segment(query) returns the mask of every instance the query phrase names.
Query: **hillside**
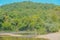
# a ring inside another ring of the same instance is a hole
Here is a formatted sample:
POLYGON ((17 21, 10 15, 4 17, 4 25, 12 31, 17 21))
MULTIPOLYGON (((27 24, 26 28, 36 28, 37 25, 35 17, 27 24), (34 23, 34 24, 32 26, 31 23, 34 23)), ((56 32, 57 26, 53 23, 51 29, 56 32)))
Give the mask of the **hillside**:
POLYGON ((0 31, 36 31, 42 34, 43 32, 43 34, 53 32, 57 32, 60 28, 60 6, 59 5, 49 4, 38 3, 32 2, 20 2, 18 3, 14 3, 1 6, 0 7, 0 31))

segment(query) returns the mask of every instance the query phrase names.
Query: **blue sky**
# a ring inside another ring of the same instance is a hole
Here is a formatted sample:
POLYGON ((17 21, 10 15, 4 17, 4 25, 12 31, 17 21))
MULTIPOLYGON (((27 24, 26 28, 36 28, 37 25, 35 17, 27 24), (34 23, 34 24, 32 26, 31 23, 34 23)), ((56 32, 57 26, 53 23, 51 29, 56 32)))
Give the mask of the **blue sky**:
MULTIPOLYGON (((53 4, 60 5, 60 0, 31 0, 29 1, 38 2, 45 3, 49 3, 53 4)), ((0 0, 0 5, 4 5, 16 2, 28 1, 26 0, 0 0)))

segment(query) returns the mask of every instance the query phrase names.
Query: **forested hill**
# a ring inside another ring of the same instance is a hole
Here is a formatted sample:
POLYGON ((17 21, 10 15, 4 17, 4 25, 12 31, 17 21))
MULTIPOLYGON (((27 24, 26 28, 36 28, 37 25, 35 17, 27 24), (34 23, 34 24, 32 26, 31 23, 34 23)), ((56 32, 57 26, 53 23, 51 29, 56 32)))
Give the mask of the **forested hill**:
POLYGON ((59 5, 49 4, 38 3, 32 2, 20 2, 18 3, 14 3, 1 6, 0 7, 0 31, 36 31, 42 33, 55 32, 59 30, 60 28, 60 6, 59 5))

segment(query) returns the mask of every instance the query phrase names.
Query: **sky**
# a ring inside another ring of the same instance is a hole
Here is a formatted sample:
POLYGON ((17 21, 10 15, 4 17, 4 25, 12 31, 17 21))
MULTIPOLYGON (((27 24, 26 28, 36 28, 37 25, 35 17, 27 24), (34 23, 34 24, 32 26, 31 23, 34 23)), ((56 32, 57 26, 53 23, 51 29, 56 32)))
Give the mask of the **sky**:
POLYGON ((60 0, 0 0, 0 7, 2 5, 11 4, 9 3, 19 2, 28 1, 37 2, 46 3, 53 4, 60 5, 60 0))

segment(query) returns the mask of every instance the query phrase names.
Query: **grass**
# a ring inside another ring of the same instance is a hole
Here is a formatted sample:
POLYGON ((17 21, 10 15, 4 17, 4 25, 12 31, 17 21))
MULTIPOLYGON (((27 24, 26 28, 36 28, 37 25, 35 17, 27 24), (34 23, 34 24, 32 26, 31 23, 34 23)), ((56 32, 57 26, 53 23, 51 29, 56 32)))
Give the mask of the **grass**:
POLYGON ((49 39, 37 38, 27 38, 15 37, 7 36, 3 36, 5 37, 0 37, 0 40, 47 40, 49 39))

